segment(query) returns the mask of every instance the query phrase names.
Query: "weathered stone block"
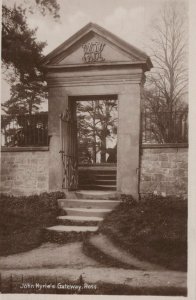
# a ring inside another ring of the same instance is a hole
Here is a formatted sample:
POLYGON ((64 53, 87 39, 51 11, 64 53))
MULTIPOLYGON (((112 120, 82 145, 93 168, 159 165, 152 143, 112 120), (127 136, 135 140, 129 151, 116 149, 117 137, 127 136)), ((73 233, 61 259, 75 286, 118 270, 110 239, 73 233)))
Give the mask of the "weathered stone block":
POLYGON ((24 181, 16 181, 18 180, 14 181, 14 185, 17 186, 24 186, 24 181))
POLYGON ((164 161, 161 162, 161 167, 164 168, 170 168, 171 166, 170 162, 164 161))
POLYGON ((176 157, 176 162, 180 162, 188 160, 187 159, 187 157, 185 153, 179 153, 176 157))
POLYGON ((33 159, 31 159, 31 163, 32 165, 37 164, 37 159, 35 158, 33 159))
POLYGON ((144 181, 151 181, 151 175, 147 175, 143 174, 141 176, 141 180, 144 181))
POLYGON ((170 168, 162 168, 162 173, 164 176, 168 176, 170 171, 170 168))
POLYGON ((153 154, 155 155, 150 155, 148 158, 148 160, 153 161, 158 161, 159 159, 159 158, 158 154, 153 154))
POLYGON ((41 181, 45 182, 46 180, 46 176, 42 175, 44 176, 38 176, 38 181, 41 181))
POLYGON ((162 153, 162 152, 160 148, 153 148, 151 149, 145 149, 145 153, 146 151, 147 150, 147 152, 156 153, 157 154, 162 153))
POLYGON ((45 190, 49 187, 48 186, 47 184, 44 184, 40 182, 38 182, 37 185, 36 185, 38 189, 43 190, 41 189, 45 190))
POLYGON ((161 148, 161 153, 167 153, 171 154, 172 153, 176 153, 177 152, 177 148, 161 148))
POLYGON ((2 168, 1 173, 1 175, 8 175, 9 174, 9 170, 8 169, 2 168))
POLYGON ((153 181, 157 181, 162 182, 160 181, 164 180, 165 176, 162 174, 154 174, 152 175, 152 179, 153 181))
POLYGON ((159 160, 162 161, 168 161, 168 155, 166 154, 159 154, 159 160))
POLYGON ((178 168, 182 169, 185 168, 183 169, 188 169, 188 161, 182 160, 184 161, 177 161, 176 163, 178 168))
POLYGON ((140 192, 145 192, 146 193, 151 192, 152 189, 148 182, 141 182, 140 185, 140 192))

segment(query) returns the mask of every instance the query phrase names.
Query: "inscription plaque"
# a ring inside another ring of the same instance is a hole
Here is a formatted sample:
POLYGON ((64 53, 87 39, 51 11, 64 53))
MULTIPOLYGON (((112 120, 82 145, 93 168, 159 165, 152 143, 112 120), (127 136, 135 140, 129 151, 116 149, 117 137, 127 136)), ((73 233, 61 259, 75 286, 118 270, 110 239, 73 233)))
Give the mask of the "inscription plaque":
POLYGON ((102 52, 104 48, 105 44, 100 42, 89 42, 87 43, 82 45, 83 51, 84 49, 84 54, 83 58, 82 58, 85 63, 88 63, 101 62, 105 60, 102 56, 102 52))

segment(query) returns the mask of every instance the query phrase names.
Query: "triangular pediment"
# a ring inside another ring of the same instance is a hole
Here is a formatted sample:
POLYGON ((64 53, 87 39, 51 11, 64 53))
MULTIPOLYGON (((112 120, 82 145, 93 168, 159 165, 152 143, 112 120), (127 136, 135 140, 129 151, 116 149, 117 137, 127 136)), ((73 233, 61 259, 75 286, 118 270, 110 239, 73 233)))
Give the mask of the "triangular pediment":
POLYGON ((152 66, 151 62, 148 56, 143 52, 139 50, 122 40, 112 34, 101 27, 95 24, 90 23, 83 28, 78 32, 53 51, 49 54, 43 59, 43 66, 47 68, 56 68, 80 66, 98 65, 113 64, 140 64, 145 65, 146 70, 151 68, 152 66))

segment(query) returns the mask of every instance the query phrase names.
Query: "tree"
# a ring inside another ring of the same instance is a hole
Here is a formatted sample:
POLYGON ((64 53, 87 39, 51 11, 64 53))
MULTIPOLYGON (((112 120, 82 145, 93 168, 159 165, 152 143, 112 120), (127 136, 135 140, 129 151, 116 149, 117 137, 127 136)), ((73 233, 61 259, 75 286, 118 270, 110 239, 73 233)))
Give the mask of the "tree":
POLYGON ((78 128, 79 136, 79 148, 80 156, 86 159, 87 157, 91 158, 93 163, 97 163, 97 153, 100 152, 100 161, 105 164, 106 160, 106 154, 109 149, 107 149, 107 139, 112 136, 110 130, 115 131, 117 127, 117 104, 116 100, 111 100, 106 100, 79 101, 77 103, 78 128), (86 153, 83 153, 85 149, 86 153))
MULTIPOLYGON (((46 44, 47 43, 37 41, 36 36, 37 29, 30 29, 27 20, 28 13, 34 13, 37 8, 42 14, 42 15, 51 14, 54 19, 58 18, 59 5, 56 0, 34 0, 17 4, 17 1, 13 6, 9 6, 6 2, 2 7, 2 59, 5 78, 8 82, 10 86, 10 99, 2 104, 3 111, 9 116, 2 125, 6 131, 9 126, 8 121, 16 126, 16 128, 6 133, 11 137, 11 140, 15 140, 14 132, 15 132, 18 125, 24 134, 23 127, 27 128, 26 123, 23 122, 19 124, 19 118, 14 116, 17 114, 22 115, 26 114, 29 116, 38 111, 40 105, 46 98, 47 94, 46 85, 40 63, 41 58, 43 57, 42 52, 46 44)), ((26 117, 29 129, 28 132, 35 132, 35 122, 33 117, 26 117)))
POLYGON ((2 5, 2 60, 4 65, 8 67, 11 65, 15 68, 20 77, 20 79, 23 83, 23 81, 33 77, 37 78, 37 70, 39 70, 40 60, 42 57, 42 51, 46 44, 46 43, 36 41, 36 33, 37 29, 31 30, 27 23, 27 12, 33 13, 36 7, 40 8, 41 13, 45 15, 48 10, 55 18, 59 18, 58 14, 59 6, 55 0, 34 0, 34 6, 30 5, 26 7, 22 4, 16 6, 16 3, 13 7, 9 7, 6 5, 2 5))
POLYGON ((30 30, 28 27, 26 18, 21 8, 13 8, 13 10, 8 9, 6 6, 3 6, 2 15, 3 22, 2 23, 2 59, 4 66, 8 68, 11 66, 15 69, 15 74, 12 74, 12 77, 9 76, 7 79, 13 84, 13 75, 17 76, 22 83, 32 78, 36 79, 37 75, 36 73, 39 68, 39 62, 41 58, 41 53, 46 43, 37 42, 35 36, 36 30, 30 30))
POLYGON ((11 86, 11 90, 10 92, 11 96, 9 100, 2 104, 2 108, 6 113, 7 114, 13 115, 18 114, 26 114, 31 115, 39 110, 39 107, 42 102, 46 99, 47 94, 46 85, 45 83, 41 81, 35 80, 36 81, 22 82, 24 83, 19 82, 11 86))
POLYGON ((154 132, 154 138, 160 142, 172 142, 176 134, 175 129, 177 120, 176 117, 176 111, 187 111, 187 105, 184 101, 187 95, 187 84, 188 80, 187 71, 187 43, 186 38, 187 28, 184 10, 174 2, 171 2, 162 9, 158 21, 156 21, 153 27, 152 50, 152 59, 154 66, 153 70, 147 75, 147 83, 144 92, 144 98, 143 107, 145 111, 150 113, 155 116, 151 123, 151 128, 154 132))
POLYGON ((34 103, 39 104, 40 100, 43 96, 45 92, 45 87, 43 73, 40 65, 40 61, 43 56, 42 53, 44 46, 45 48, 46 43, 37 41, 36 34, 37 29, 30 29, 27 22, 27 11, 33 13, 36 7, 40 10, 43 15, 44 15, 48 12, 52 14, 54 18, 58 17, 59 6, 55 0, 34 0, 34 6, 30 5, 26 7, 22 4, 17 6, 9 7, 6 5, 2 5, 2 61, 5 69, 13 68, 14 72, 5 72, 7 81, 8 81, 11 87, 11 99, 4 105, 7 113, 14 112, 14 106, 18 110, 24 105, 17 105, 20 103, 19 98, 23 102, 27 99, 27 106, 29 106, 27 110, 22 110, 21 112, 31 112, 34 105, 34 103), (40 91, 40 96, 37 95, 40 91), (32 103, 29 102, 31 98, 32 103))

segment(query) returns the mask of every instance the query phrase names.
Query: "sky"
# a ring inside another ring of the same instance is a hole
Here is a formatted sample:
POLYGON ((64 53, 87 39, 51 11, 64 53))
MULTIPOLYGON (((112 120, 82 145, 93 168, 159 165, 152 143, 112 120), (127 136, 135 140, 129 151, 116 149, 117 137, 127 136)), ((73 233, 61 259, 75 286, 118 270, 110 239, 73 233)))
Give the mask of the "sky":
MULTIPOLYGON (((93 22, 101 26, 119 36, 123 39, 139 48, 144 49, 149 38, 150 28, 153 21, 157 16, 161 7, 167 0, 58 0, 60 7, 60 22, 55 22, 53 18, 48 16, 44 17, 39 13, 29 15, 28 19, 29 25, 33 28, 38 26, 37 37, 42 41, 47 41, 48 45, 44 50, 44 54, 46 54, 52 50, 88 23, 93 22)), ((7 3, 20 2, 20 0, 6 0, 7 3)), ((26 0, 28 3, 34 0, 26 0)))
MULTIPOLYGON (((47 54, 58 46, 88 23, 91 22, 96 23, 101 26, 110 31, 131 44, 148 53, 148 47, 150 42, 152 25, 155 20, 159 15, 161 7, 167 2, 172 0, 58 0, 60 7, 60 20, 56 21, 50 16, 42 16, 38 11, 32 14, 28 14, 28 22, 30 27, 33 28, 37 27, 37 39, 40 41, 46 41, 47 45, 44 50, 44 55, 47 54)), ((9 97, 9 85, 2 79, 2 102, 6 101, 9 97)), ((25 5, 25 2, 33 4, 35 0, 3 0, 7 5, 20 4, 21 2, 25 5)))

